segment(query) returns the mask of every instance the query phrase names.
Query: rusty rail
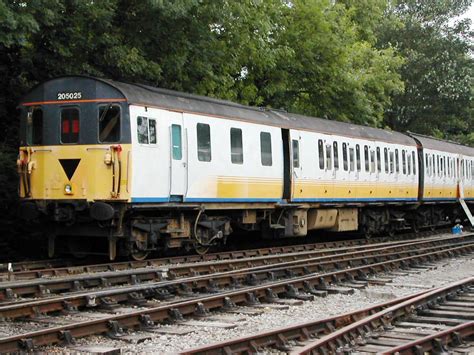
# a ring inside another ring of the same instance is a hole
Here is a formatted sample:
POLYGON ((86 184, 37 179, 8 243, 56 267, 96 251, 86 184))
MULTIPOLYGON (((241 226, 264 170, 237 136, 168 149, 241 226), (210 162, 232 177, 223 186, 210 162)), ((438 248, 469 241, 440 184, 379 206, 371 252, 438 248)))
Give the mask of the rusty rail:
MULTIPOLYGON (((245 272, 255 274, 255 281, 267 278, 268 272, 272 272, 277 277, 281 277, 290 272, 300 275, 318 271, 325 271, 349 266, 366 262, 370 259, 377 256, 382 260, 423 252, 423 248, 430 246, 436 250, 444 248, 448 243, 469 243, 474 241, 474 234, 463 237, 454 236, 433 238, 427 240, 377 244, 371 250, 365 247, 356 247, 354 251, 343 249, 338 249, 287 254, 283 256, 269 256, 265 257, 239 260, 227 260, 218 262, 198 264, 177 265, 166 268, 150 268, 81 275, 75 275, 65 278, 40 279, 0 283, 0 300, 13 300, 19 296, 32 296, 43 297, 55 292, 78 291, 89 288, 102 287, 109 287, 113 285, 135 284, 153 281, 159 281, 202 274, 215 274, 214 278, 221 279, 219 273, 223 273, 228 281, 230 275, 245 272), (411 249, 417 247, 416 251, 411 249), (389 253, 390 249, 395 251, 389 253)), ((208 278, 197 278, 198 280, 209 279, 208 278)), ((178 281, 182 284, 186 281, 178 281)))
POLYGON ((261 299, 270 299, 283 295, 295 297, 295 292, 303 291, 310 293, 317 288, 324 288, 328 284, 344 281, 349 281, 353 278, 368 273, 374 273, 384 271, 392 267, 404 267, 417 262, 425 262, 473 251, 473 244, 463 244, 465 245, 448 247, 438 251, 381 262, 323 274, 313 274, 281 281, 273 282, 258 286, 242 288, 238 290, 222 292, 213 296, 198 297, 194 299, 119 315, 108 316, 100 319, 55 327, 33 332, 0 339, 0 352, 12 352, 24 350, 30 350, 36 346, 56 344, 68 339, 90 335, 114 332, 119 336, 121 328, 132 328, 138 326, 145 327, 153 327, 154 322, 177 319, 185 315, 191 315, 198 311, 206 310, 225 309, 236 304, 253 304, 261 299))
POLYGON ((274 246, 270 247, 244 250, 226 251, 201 255, 190 255, 176 256, 154 259, 149 259, 141 261, 131 261, 108 263, 92 264, 81 261, 76 266, 77 260, 65 259, 55 259, 31 261, 16 263, 11 263, 12 272, 8 272, 8 264, 4 263, 0 264, 0 270, 6 270, 0 273, 0 280, 15 279, 20 280, 46 277, 65 276, 72 274, 124 270, 149 267, 154 267, 171 264, 193 263, 248 258, 316 250, 370 245, 380 243, 387 242, 387 240, 396 241, 405 241, 411 237, 427 237, 442 233, 446 230, 441 229, 435 232, 427 231, 419 232, 418 234, 410 233, 400 235, 393 238, 382 237, 370 239, 356 239, 328 242, 281 246, 274 246))

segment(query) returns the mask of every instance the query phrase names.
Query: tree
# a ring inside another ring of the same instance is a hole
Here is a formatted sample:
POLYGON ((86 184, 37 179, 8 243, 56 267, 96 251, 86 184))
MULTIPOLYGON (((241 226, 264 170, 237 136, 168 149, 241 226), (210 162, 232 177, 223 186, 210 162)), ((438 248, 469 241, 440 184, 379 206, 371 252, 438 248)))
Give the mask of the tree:
POLYGON ((470 20, 457 20, 456 17, 463 13, 469 6, 472 1, 400 0, 395 2, 388 8, 387 17, 397 17, 403 26, 393 26, 392 22, 380 27, 379 38, 379 46, 383 48, 389 44, 395 46, 400 54, 406 59, 401 69, 402 78, 405 84, 405 91, 394 96, 392 107, 387 111, 385 122, 394 129, 402 131, 407 130, 473 144, 472 132, 474 127, 473 106, 472 100, 474 60, 472 56, 472 45, 473 33, 470 28, 470 20))
POLYGON ((312 115, 373 126, 381 126, 385 108, 390 104, 391 95, 404 89, 397 71, 403 60, 396 55, 392 48, 377 49, 372 29, 380 19, 377 14, 383 14, 384 2, 379 0, 353 1, 338 2, 334 5, 328 1, 320 0, 309 1, 303 0, 291 1, 287 9, 284 23, 285 29, 277 40, 279 47, 291 49, 285 55, 279 57, 279 62, 274 71, 265 73, 256 80, 266 105, 285 108, 291 111, 312 115), (359 12, 365 12, 364 7, 373 8, 374 17, 367 17, 362 21, 359 12))

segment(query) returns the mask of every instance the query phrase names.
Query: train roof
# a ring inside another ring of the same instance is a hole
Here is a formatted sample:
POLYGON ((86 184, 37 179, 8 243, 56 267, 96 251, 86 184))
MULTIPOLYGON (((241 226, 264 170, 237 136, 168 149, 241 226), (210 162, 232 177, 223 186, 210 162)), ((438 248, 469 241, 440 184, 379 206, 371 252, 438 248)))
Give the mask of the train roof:
POLYGON ((408 135, 398 132, 331 120, 312 117, 281 111, 247 106, 228 101, 149 86, 145 85, 120 82, 108 79, 104 79, 85 76, 65 76, 53 79, 38 85, 29 92, 22 100, 23 105, 36 101, 41 102, 55 100, 57 93, 67 91, 83 91, 88 94, 88 98, 107 99, 115 97, 131 104, 174 110, 183 112, 201 114, 238 120, 265 125, 276 126, 289 129, 298 129, 319 132, 329 134, 412 146, 416 146, 415 138, 426 147, 432 149, 445 150, 474 156, 474 149, 460 145, 417 135, 408 135))
POLYGON ((198 113, 227 118, 291 129, 299 129, 350 137, 381 141, 414 146, 416 144, 411 137, 398 132, 331 120, 312 117, 275 110, 246 106, 228 101, 185 93, 143 85, 118 82, 104 79, 103 81, 108 83, 121 91, 130 103, 134 104, 154 106, 191 113, 198 113))
POLYGON ((462 145, 455 142, 443 140, 423 135, 410 132, 409 135, 418 141, 424 148, 429 149, 452 153, 456 154, 460 154, 468 156, 474 156, 474 148, 462 145))

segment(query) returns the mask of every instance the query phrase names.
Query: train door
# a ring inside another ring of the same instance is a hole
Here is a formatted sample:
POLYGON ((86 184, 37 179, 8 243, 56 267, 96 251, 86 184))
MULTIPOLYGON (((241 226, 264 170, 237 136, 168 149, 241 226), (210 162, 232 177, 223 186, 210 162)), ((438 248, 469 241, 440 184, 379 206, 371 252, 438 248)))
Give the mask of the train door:
POLYGON ((290 166, 292 159, 290 156, 290 138, 288 129, 282 129, 283 156, 284 158, 283 163, 283 170, 284 170, 283 174, 284 178, 283 199, 290 201, 291 197, 292 173, 292 167, 290 166))
POLYGON ((173 113, 170 119, 170 125, 169 129, 170 139, 170 198, 171 200, 175 199, 181 201, 186 194, 188 181, 187 170, 187 130, 184 128, 183 113, 173 113))
POLYGON ((295 194, 299 196, 297 198, 301 198, 305 192, 300 185, 301 185, 303 177, 303 167, 301 161, 301 153, 300 149, 301 141, 301 137, 299 133, 292 130, 290 135, 291 139, 291 165, 292 175, 291 179, 292 187, 292 198, 296 197, 295 194))
POLYGON ((456 197, 463 199, 464 197, 464 192, 463 175, 463 160, 461 155, 458 155, 456 160, 457 160, 456 166, 457 182, 458 196, 456 197))

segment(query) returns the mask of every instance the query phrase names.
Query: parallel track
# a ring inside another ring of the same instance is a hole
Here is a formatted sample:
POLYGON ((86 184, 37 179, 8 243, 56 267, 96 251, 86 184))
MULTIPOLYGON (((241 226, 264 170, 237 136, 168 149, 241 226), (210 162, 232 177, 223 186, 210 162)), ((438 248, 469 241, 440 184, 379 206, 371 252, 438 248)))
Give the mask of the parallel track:
POLYGON ((43 277, 66 276, 71 274, 134 269, 148 267, 156 267, 164 265, 173 264, 193 263, 209 261, 227 260, 272 255, 291 253, 314 250, 356 246, 360 246, 377 243, 423 237, 445 232, 446 230, 440 229, 435 232, 429 231, 425 231, 416 233, 404 233, 391 238, 385 237, 381 237, 369 239, 353 239, 329 242, 316 243, 281 246, 275 246, 264 248, 218 252, 201 255, 188 255, 168 257, 139 261, 112 262, 96 264, 92 264, 86 260, 68 259, 51 259, 43 260, 7 263, 0 264, 0 280, 18 280, 39 278, 43 277))
MULTIPOLYGON (((83 321, 63 326, 59 326, 0 339, 0 352, 16 351, 28 349, 43 345, 57 344, 69 339, 95 334, 112 333, 116 336, 122 335, 121 328, 132 328, 138 326, 145 328, 154 326, 154 322, 175 320, 185 316, 217 309, 225 309, 237 305, 252 305, 262 300, 271 301, 281 297, 310 299, 313 295, 321 295, 322 291, 331 289, 332 285, 341 283, 350 284, 371 282, 370 275, 396 268, 410 267, 422 263, 428 263, 443 258, 474 252, 474 243, 473 236, 466 236, 457 240, 444 237, 445 243, 441 245, 433 241, 434 245, 421 248, 419 242, 413 243, 414 250, 400 251, 399 254, 381 250, 379 254, 366 257, 358 250, 359 256, 350 258, 342 257, 339 262, 327 261, 330 271, 320 267, 325 262, 309 262, 294 266, 291 272, 283 271, 289 269, 288 265, 261 266, 259 270, 238 271, 179 279, 165 282, 175 283, 173 288, 168 284, 168 290, 184 291, 189 299, 172 301, 166 304, 124 314, 109 316, 96 320, 83 321), (246 280, 257 281, 258 286, 241 286, 246 280), (212 295, 195 295, 197 291, 216 292, 212 295), (229 291, 221 288, 230 286, 235 287, 229 291), (275 281, 276 276, 286 278, 275 281), (265 274, 266 278, 258 277, 265 274)), ((44 299, 36 304, 32 303, 27 306, 34 311, 46 312, 51 303, 40 310, 41 302, 47 303, 49 299, 44 299)), ((74 298, 53 301, 80 308, 84 307, 84 303, 74 304, 74 298)), ((136 287, 143 287, 142 294, 147 290, 156 294, 153 285, 137 285, 136 287)), ((118 301, 119 295, 110 296, 118 301)), ((75 299, 87 299, 82 296, 75 299)), ((94 292, 88 292, 92 297, 94 292)), ((14 319, 15 313, 10 314, 14 319)), ((18 307, 23 307, 21 302, 18 307)))
POLYGON ((183 351, 182 354, 224 354, 264 352, 266 348, 274 348, 292 354, 367 353, 380 353, 421 354, 428 352, 442 353, 447 351, 447 346, 458 346, 464 341, 474 341, 473 303, 474 299, 474 278, 473 277, 442 287, 421 292, 370 307, 326 319, 302 323, 280 328, 183 351))
MULTIPOLYGON (((326 273, 353 267, 367 265, 419 255, 445 251, 452 247, 456 249, 464 245, 473 245, 474 251, 474 236, 468 240, 459 242, 457 237, 439 239, 428 241, 419 241, 402 244, 380 246, 361 251, 342 252, 338 254, 308 259, 285 261, 281 261, 274 265, 261 265, 230 271, 209 273, 199 276, 193 276, 192 272, 178 279, 138 284, 136 277, 134 286, 120 288, 79 292, 73 295, 54 297, 49 297, 39 300, 0 303, 0 318, 6 318, 11 319, 45 313, 81 307, 94 307, 102 305, 109 306, 111 298, 115 302, 142 301, 146 298, 157 297, 163 299, 170 298, 171 295, 188 294, 195 290, 202 290, 210 292, 227 287, 236 287, 240 285, 256 285, 274 280, 299 277, 314 273, 326 273)), ((25 293, 38 290, 36 282, 32 284, 27 282, 23 284, 17 284, 15 289, 11 284, 8 292, 25 293)), ((48 280, 55 281, 56 290, 70 286, 77 287, 76 280, 48 280)), ((108 276, 117 280, 130 281, 129 275, 119 275, 109 274, 108 276)), ((97 285, 104 285, 107 280, 103 274, 92 280, 102 280, 97 285)), ((160 272, 153 271, 152 275, 161 275, 160 272)), ((45 284, 41 289, 44 295, 45 284)), ((346 277, 353 281, 348 274, 346 277)), ((356 276, 363 276, 362 272, 356 276)))
MULTIPOLYGON (((298 266, 298 273, 313 271, 308 264, 310 260, 314 264, 324 266, 324 262, 328 263, 341 262, 347 259, 356 258, 353 262, 360 263, 365 259, 383 251, 393 250, 392 255, 399 255, 406 250, 411 251, 414 246, 422 247, 441 245, 437 248, 442 248, 445 242, 450 240, 457 241, 459 237, 438 238, 434 237, 421 240, 372 244, 368 246, 362 246, 299 252, 286 254, 240 259, 231 259, 221 261, 168 266, 164 267, 150 267, 119 271, 110 271, 76 275, 71 273, 68 277, 45 278, 0 283, 0 300, 12 300, 19 296, 26 296, 30 295, 42 297, 55 292, 78 291, 98 287, 105 287, 113 285, 131 285, 144 282, 157 282, 168 279, 220 273, 225 272, 251 269, 266 272, 273 264, 282 268, 292 266, 291 270, 298 266), (308 271, 303 271, 304 267, 309 268, 308 271)), ((465 237, 470 239, 474 237, 465 237)))

